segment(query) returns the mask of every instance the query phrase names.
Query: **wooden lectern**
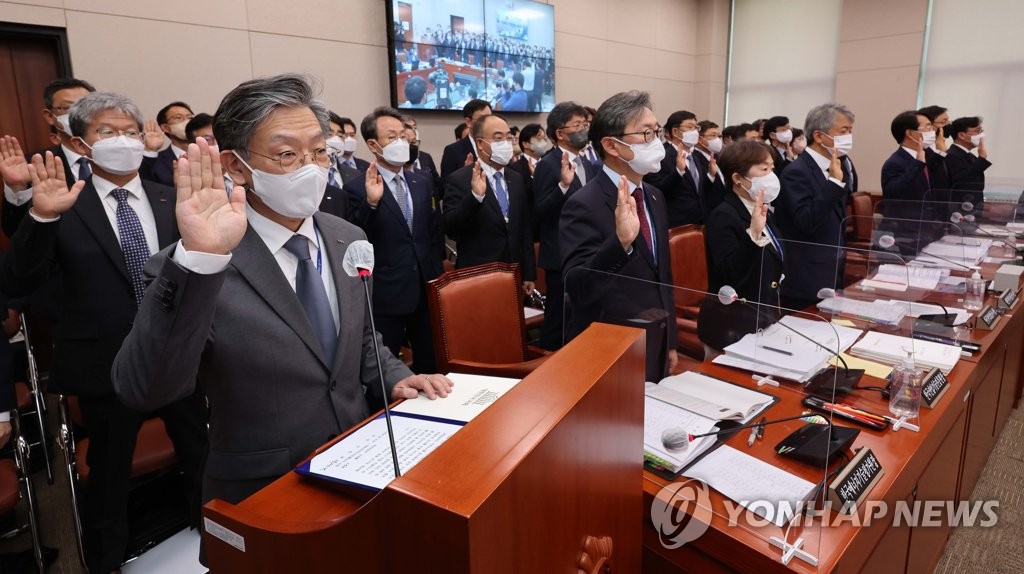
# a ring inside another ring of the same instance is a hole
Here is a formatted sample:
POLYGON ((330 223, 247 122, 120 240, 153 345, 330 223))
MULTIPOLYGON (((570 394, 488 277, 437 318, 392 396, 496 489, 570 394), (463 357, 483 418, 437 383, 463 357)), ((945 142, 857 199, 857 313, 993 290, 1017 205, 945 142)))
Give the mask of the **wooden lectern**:
POLYGON ((644 334, 638 329, 596 323, 413 468, 373 497, 352 497, 328 483, 290 473, 235 506, 216 499, 204 506, 205 543, 212 573, 353 572, 439 572, 455 574, 639 572, 641 568, 643 505, 643 430, 644 334))

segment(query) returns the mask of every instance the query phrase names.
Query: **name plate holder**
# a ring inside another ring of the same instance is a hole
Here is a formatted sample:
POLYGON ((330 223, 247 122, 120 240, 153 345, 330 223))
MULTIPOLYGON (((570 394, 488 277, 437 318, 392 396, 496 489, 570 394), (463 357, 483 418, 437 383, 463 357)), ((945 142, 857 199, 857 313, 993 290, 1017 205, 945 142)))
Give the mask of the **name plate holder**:
POLYGON ((884 473, 881 463, 869 448, 862 447, 829 486, 828 491, 829 500, 835 506, 839 506, 840 512, 851 515, 865 498, 884 473))
POLYGON ((949 387, 948 381, 944 374, 937 368, 933 368, 925 377, 922 383, 922 387, 921 396, 923 404, 930 409, 944 396, 949 387))
POLYGON ((1001 318, 1001 316, 998 310, 990 305, 985 307, 982 311, 978 313, 975 328, 979 330, 984 330, 989 331, 993 330, 1001 318))
POLYGON ((998 298, 998 308, 1002 311, 1007 311, 1011 309, 1018 300, 1017 292, 1013 289, 1007 289, 1000 294, 998 298))

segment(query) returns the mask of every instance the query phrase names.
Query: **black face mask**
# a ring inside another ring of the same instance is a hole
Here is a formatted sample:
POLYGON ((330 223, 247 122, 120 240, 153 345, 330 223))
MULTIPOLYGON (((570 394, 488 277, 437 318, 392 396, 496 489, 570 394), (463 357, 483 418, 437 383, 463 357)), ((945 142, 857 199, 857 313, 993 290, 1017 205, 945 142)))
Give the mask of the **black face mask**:
POLYGON ((409 155, 409 163, 411 164, 416 162, 418 158, 419 150, 419 144, 410 144, 409 155))

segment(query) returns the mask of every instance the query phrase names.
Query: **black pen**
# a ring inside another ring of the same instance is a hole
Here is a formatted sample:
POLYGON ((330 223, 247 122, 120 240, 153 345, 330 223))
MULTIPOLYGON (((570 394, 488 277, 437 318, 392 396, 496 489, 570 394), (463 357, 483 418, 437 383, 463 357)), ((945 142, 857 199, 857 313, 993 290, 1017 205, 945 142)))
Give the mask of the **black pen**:
POLYGON ((788 351, 776 348, 771 347, 766 345, 761 345, 761 348, 789 356, 793 356, 793 353, 788 351))
POLYGON ((766 417, 762 416, 758 423, 757 430, 757 438, 762 440, 764 435, 765 429, 766 417))

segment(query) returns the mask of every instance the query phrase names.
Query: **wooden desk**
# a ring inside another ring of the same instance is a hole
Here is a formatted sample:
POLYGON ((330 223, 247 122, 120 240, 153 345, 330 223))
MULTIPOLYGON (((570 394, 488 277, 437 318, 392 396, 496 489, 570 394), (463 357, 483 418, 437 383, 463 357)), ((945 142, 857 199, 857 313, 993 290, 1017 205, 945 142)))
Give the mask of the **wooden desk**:
MULTIPOLYGON (((804 526, 798 531, 805 541, 804 549, 819 558, 817 568, 794 558, 787 567, 780 563, 781 551, 768 543, 769 536, 784 537, 784 530, 771 525, 761 528, 729 526, 723 496, 711 490, 711 528, 699 539, 674 550, 665 549, 650 518, 650 508, 662 488, 671 482, 645 471, 644 573, 656 574, 674 572, 863 572, 873 574, 893 572, 930 572, 940 559, 952 527, 892 527, 893 506, 897 502, 968 500, 992 449, 1021 391, 1021 356, 1024 349, 1024 303, 1019 302, 992 332, 978 331, 968 332, 969 339, 983 344, 982 351, 960 360, 949 376, 950 388, 934 409, 921 408, 920 433, 887 430, 880 432, 863 427, 853 447, 870 447, 883 466, 884 474, 868 495, 868 500, 886 502, 890 513, 883 519, 859 527, 847 522, 834 526, 804 526)), ((726 444, 813 482, 821 481, 823 471, 775 454, 772 447, 803 423, 798 421, 767 426, 764 440, 748 448, 742 431, 726 444)), ((803 393, 794 387, 764 388, 783 399, 765 414, 769 420, 800 414, 803 393)), ((749 387, 757 388, 749 373, 704 362, 700 371, 749 387)), ((864 391, 852 394, 844 400, 874 413, 888 413, 888 403, 877 393, 864 391)), ((957 305, 955 295, 938 295, 922 299, 957 305)), ((885 382, 865 375, 860 386, 884 386, 885 382)), ((909 333, 909 321, 901 326, 909 333)), ((856 426, 838 420, 841 426, 856 426)), ((996 303, 993 295, 985 303, 996 303)))

